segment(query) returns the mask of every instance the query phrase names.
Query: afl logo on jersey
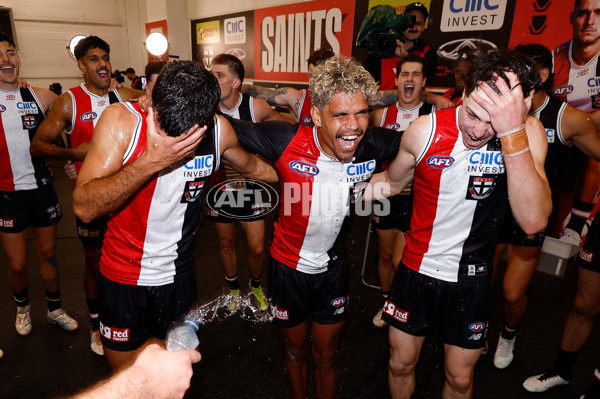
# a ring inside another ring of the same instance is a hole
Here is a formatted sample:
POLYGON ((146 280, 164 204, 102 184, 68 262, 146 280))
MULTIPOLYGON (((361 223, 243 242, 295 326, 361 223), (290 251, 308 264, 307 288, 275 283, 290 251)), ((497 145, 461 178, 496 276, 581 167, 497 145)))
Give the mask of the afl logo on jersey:
POLYGON ((302 124, 309 126, 311 126, 313 123, 312 117, 311 116, 307 116, 302 119, 302 124))
POLYGON ((571 94, 569 93, 573 92, 573 86, 571 85, 562 85, 557 87, 552 90, 553 94, 559 96, 567 94, 571 94))
POLYGON ((394 123, 390 123, 385 125, 384 128, 397 131, 400 130, 400 124, 395 122, 394 123))
POLYGON ((3 113, 6 109, 6 107, 4 105, 0 104, 0 113, 3 113))
POLYGON ((96 112, 90 111, 91 112, 87 112, 81 115, 80 119, 84 122, 87 122, 95 120, 97 117, 97 116, 96 112))
POLYGON ((310 177, 318 174, 319 170, 317 166, 309 162, 301 160, 294 160, 296 161, 291 161, 289 165, 292 170, 301 175, 310 177))
POLYGON ((444 155, 433 155, 427 159, 427 165, 435 169, 444 169, 450 167, 454 162, 454 158, 444 155))

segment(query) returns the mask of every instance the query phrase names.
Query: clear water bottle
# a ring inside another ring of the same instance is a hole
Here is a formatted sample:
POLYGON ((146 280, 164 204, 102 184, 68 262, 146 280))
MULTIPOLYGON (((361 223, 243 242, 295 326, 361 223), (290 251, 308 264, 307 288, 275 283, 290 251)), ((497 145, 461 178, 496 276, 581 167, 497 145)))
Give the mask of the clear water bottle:
POLYGON ((199 345, 199 341, 196 333, 197 333, 199 326, 199 322, 192 320, 185 320, 181 326, 175 328, 168 333, 167 340, 167 350, 171 351, 186 350, 194 350, 199 345))

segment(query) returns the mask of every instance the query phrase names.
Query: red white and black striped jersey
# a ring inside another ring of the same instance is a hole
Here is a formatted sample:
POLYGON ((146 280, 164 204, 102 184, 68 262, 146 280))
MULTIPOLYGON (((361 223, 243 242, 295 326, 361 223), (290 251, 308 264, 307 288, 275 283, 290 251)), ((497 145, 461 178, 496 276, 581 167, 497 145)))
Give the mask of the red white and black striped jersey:
MULTIPOLYGON (((214 122, 209 128, 194 155, 157 173, 154 178, 142 186, 123 208, 110 215, 103 245, 100 263, 100 270, 104 276, 114 281, 125 284, 147 286, 159 286, 171 283, 176 279, 188 277, 193 273, 194 253, 194 235, 200 225, 204 198, 210 176, 219 165, 220 159, 219 141, 220 137, 220 123, 216 117, 214 122)), ((138 120, 135 130, 123 159, 124 166, 142 155, 146 148, 146 113, 142 111, 137 103, 124 103, 138 120)))
POLYGON ((494 138, 480 149, 469 149, 465 147, 458 125, 460 107, 438 111, 430 115, 430 128, 426 144, 417 158, 413 183, 414 201, 410 230, 406 234, 406 246, 401 261, 411 269, 437 279, 452 282, 471 277, 489 276, 496 240, 508 207, 506 175, 499 140, 494 138))
POLYGON ((18 88, 12 91, 0 90, 0 191, 18 191, 35 189, 43 185, 50 184, 50 175, 44 159, 31 157, 29 149, 31 141, 44 118, 44 110, 42 104, 36 96, 33 88, 18 88))
POLYGON ((307 126, 312 127, 314 126, 310 110, 311 110, 312 103, 310 95, 307 89, 302 90, 303 94, 300 104, 299 114, 297 120, 302 126, 307 126))
MULTIPOLYGON (((70 140, 70 147, 74 148, 83 143, 87 143, 91 142, 94 129, 102 113, 110 104, 122 101, 117 91, 110 91, 103 96, 99 96, 87 90, 84 84, 70 89, 67 91, 71 97, 72 107, 72 115, 71 126, 66 131, 70 140)), ((79 173, 82 162, 77 160, 74 163, 79 173)))

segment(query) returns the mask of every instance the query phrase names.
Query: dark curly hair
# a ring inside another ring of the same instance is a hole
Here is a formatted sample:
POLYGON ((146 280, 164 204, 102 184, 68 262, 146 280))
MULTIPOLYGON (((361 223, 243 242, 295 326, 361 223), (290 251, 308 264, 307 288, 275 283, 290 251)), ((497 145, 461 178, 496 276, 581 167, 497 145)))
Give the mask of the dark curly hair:
POLYGON ((529 57, 535 64, 536 62, 538 68, 547 68, 549 71, 549 76, 547 80, 542 83, 542 89, 547 90, 552 89, 554 81, 553 64, 552 54, 550 50, 541 44, 526 44, 517 46, 513 49, 519 53, 529 57))
POLYGON ((161 128, 170 136, 174 137, 183 134, 196 124, 199 126, 210 125, 217 108, 220 98, 220 87, 217 80, 212 73, 200 64, 190 61, 174 61, 168 63, 161 71, 152 90, 152 105, 156 113, 157 120, 161 128))
POLYGON ((88 50, 95 48, 99 48, 106 51, 110 55, 110 48, 109 44, 100 38, 96 36, 89 36, 80 40, 77 44, 74 49, 74 54, 76 59, 79 60, 84 57, 88 50))
POLYGON ((503 49, 494 49, 486 51, 479 52, 474 55, 472 65, 465 79, 465 95, 468 95, 476 89, 480 83, 490 81, 495 82, 500 76, 510 88, 509 80, 505 73, 512 72, 516 74, 523 92, 524 97, 529 96, 531 90, 538 91, 542 88, 542 83, 537 69, 529 57, 511 50, 503 49))

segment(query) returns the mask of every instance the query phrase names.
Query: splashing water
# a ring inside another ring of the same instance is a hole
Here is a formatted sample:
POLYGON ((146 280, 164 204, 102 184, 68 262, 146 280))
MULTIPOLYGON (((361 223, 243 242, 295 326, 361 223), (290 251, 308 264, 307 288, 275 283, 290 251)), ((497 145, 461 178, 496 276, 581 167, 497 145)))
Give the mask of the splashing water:
POLYGON ((205 304, 197 308, 190 311, 184 319, 195 322, 201 325, 214 321, 223 321, 237 314, 243 319, 249 321, 256 323, 261 323, 273 321, 274 315, 271 305, 268 310, 264 311, 259 310, 255 303, 254 294, 250 292, 243 295, 224 294, 205 304))

